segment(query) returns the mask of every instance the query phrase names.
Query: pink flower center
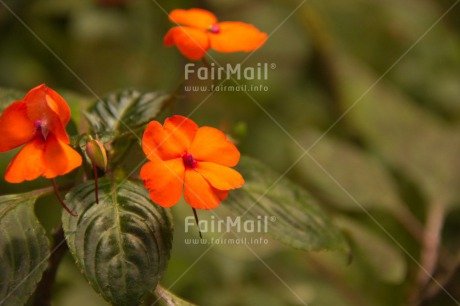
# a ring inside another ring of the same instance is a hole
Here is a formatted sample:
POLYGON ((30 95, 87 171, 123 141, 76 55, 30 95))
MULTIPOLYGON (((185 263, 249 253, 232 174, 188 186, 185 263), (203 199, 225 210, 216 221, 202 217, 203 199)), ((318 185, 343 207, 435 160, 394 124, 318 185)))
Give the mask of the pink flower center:
POLYGON ((209 28, 209 32, 214 33, 212 34, 216 34, 220 33, 220 27, 217 25, 211 25, 209 28))
POLYGON ((36 131, 40 133, 44 140, 46 140, 49 133, 49 129, 47 125, 46 121, 39 120, 35 120, 34 123, 34 124, 36 131))
POLYGON ((183 162, 186 169, 195 169, 197 166, 197 162, 191 154, 187 153, 186 153, 182 155, 183 162))

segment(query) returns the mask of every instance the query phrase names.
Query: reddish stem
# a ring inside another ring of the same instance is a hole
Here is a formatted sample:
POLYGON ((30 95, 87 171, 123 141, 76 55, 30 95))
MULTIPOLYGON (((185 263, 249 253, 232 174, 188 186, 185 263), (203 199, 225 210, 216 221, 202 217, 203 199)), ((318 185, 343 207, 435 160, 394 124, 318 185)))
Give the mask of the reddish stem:
POLYGON ((93 167, 93 171, 95 183, 95 194, 96 204, 99 204, 98 189, 98 173, 97 168, 95 164, 93 164, 92 167, 93 167))
POLYGON ((55 194, 60 203, 65 210, 71 215, 75 217, 78 215, 67 207, 69 206, 67 206, 62 198, 59 193, 58 188, 56 184, 56 182, 54 178, 51 179, 55 194))
POLYGON ((195 208, 192 208, 194 214, 195 220, 197 225, 200 238, 202 238, 202 234, 199 226, 199 221, 197 213, 195 208))

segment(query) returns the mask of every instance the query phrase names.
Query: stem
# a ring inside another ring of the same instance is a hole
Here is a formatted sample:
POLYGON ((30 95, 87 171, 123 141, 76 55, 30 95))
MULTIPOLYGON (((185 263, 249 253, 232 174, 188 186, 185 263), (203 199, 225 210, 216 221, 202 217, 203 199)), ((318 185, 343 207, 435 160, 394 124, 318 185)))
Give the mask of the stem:
POLYGON ((424 292, 424 299, 427 300, 434 298, 438 294, 445 288, 449 285, 449 282, 454 281, 453 279, 460 265, 460 251, 456 255, 449 254, 441 249, 440 252, 440 263, 444 266, 443 272, 438 274, 436 278, 438 283, 434 283, 429 284, 424 292))
POLYGON ((62 198, 59 193, 58 188, 56 183, 55 178, 53 178, 51 179, 54 190, 54 192, 57 198, 64 209, 71 215, 75 217, 78 215, 67 207, 69 206, 67 206, 62 198))
POLYGON ((93 164, 92 167, 93 167, 93 171, 95 184, 95 196, 96 204, 99 204, 98 189, 98 171, 96 165, 93 164))
POLYGON ((440 202, 436 202, 431 204, 428 211, 426 225, 423 238, 423 244, 421 254, 421 266, 416 278, 413 290, 409 297, 411 305, 419 305, 425 293, 425 288, 433 276, 438 260, 441 233, 444 221, 445 211, 444 203, 440 202))
POLYGON ((328 31, 328 26, 317 11, 307 4, 299 12, 299 16, 301 16, 301 22, 309 37, 312 43, 313 53, 313 57, 312 61, 315 69, 318 74, 318 78, 330 99, 329 109, 335 117, 339 117, 343 114, 344 99, 340 85, 340 77, 338 73, 338 68, 334 59, 333 48, 333 43, 330 35, 328 31))
POLYGON ((422 224, 406 206, 403 206, 394 212, 395 217, 400 223, 419 243, 423 244, 424 238, 424 229, 422 224))
POLYGON ((157 285, 157 286, 154 292, 155 292, 156 296, 158 296, 157 299, 152 305, 156 304, 157 301, 161 299, 165 301, 166 305, 177 305, 173 299, 165 293, 164 289, 159 285, 157 285))
MULTIPOLYGON (((204 65, 208 70, 211 75, 211 70, 212 68, 210 63, 206 57, 206 56, 202 58, 202 61, 204 65)), ((212 82, 214 88, 216 88, 219 84, 217 83, 217 79, 212 78, 213 81, 212 82)), ((219 63, 218 66, 220 67, 219 63)))
POLYGON ((202 238, 202 234, 199 226, 199 221, 197 213, 195 208, 192 208, 194 214, 195 220, 197 225, 200 238, 202 238))
POLYGON ((205 57, 203 57, 202 60, 203 64, 205 65, 208 70, 212 69, 211 68, 211 66, 207 58, 205 57))
POLYGON ((55 229, 52 234, 53 240, 51 247, 51 251, 50 256, 48 259, 48 268, 44 272, 42 278, 37 286, 35 297, 32 306, 51 306, 52 291, 56 276, 59 265, 63 257, 66 253, 68 249, 67 245, 65 242, 64 232, 62 226, 59 226, 59 228, 55 229))

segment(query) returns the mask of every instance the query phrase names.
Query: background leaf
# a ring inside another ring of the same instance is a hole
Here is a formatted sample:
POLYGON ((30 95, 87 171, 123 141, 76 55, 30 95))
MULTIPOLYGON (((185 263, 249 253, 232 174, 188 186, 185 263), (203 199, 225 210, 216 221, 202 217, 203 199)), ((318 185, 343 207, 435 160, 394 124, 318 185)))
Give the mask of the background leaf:
POLYGON ((66 196, 66 201, 71 209, 78 213, 78 217, 72 217, 64 212, 62 216, 63 225, 69 247, 78 265, 94 289, 114 305, 138 305, 143 297, 157 285, 167 265, 172 245, 172 223, 169 213, 164 209, 152 203, 146 190, 138 184, 127 181, 118 184, 107 179, 101 179, 99 183, 99 204, 95 204, 94 187, 94 181, 89 181, 72 189, 66 196))
POLYGON ((314 199, 303 189, 284 178, 278 180, 281 176, 260 162, 248 157, 242 157, 237 168, 246 180, 242 188, 230 192, 225 205, 238 215, 245 219, 257 220, 259 216, 267 216, 277 219, 268 225, 268 232, 281 241, 296 248, 304 250, 346 250, 347 247, 343 237, 327 216, 316 203, 314 199))
POLYGON ((26 94, 22 92, 17 90, 4 88, 0 87, 0 112, 3 112, 4 108, 5 108, 10 104, 17 100, 21 100, 24 96, 26 94))
MULTIPOLYGON (((312 147, 309 153, 335 180, 365 208, 379 208, 383 210, 397 210, 402 206, 395 183, 385 167, 380 161, 351 144, 329 137, 324 137, 312 147)), ((310 157, 306 156, 298 164, 298 174, 315 193, 319 194, 320 198, 340 208, 348 210, 361 211, 360 207, 320 168, 310 157)), ((311 129, 302 132, 298 138, 304 148, 310 148, 323 134, 311 129)), ((293 149, 299 157, 298 147, 297 146, 293 149)))
POLYGON ((379 235, 379 233, 367 227, 363 226, 363 224, 356 220, 344 217, 337 220, 337 222, 349 235, 353 258, 353 262, 358 261, 362 261, 366 263, 375 277, 389 283, 399 284, 403 282, 407 273, 407 263, 402 250, 386 237, 379 235))
POLYGON ((73 121, 83 126, 86 123, 81 119, 84 115, 85 110, 90 106, 93 101, 93 98, 88 96, 83 95, 76 92, 58 88, 54 90, 56 90, 65 100, 69 106, 71 111, 71 116, 73 121))
POLYGON ((47 267, 47 259, 49 256, 49 243, 45 231, 36 217, 34 211, 34 204, 39 195, 36 193, 25 193, 27 194, 9 195, 0 197, 0 294, 0 305, 5 306, 17 306, 24 305, 35 290, 37 284, 40 280, 44 271, 47 267))
MULTIPOLYGON (((458 186, 460 182, 460 172, 451 170, 460 168, 460 137, 458 137, 458 129, 453 129, 411 102, 402 94, 390 87, 379 84, 356 104, 346 118, 350 120, 359 135, 390 164, 398 171, 402 171, 406 176, 421 186, 425 196, 432 202, 440 201, 452 204, 458 195, 458 186)), ((342 80, 354 80, 344 83, 342 89, 344 93, 346 106, 349 106, 378 78, 355 64, 353 66, 346 62, 341 62, 342 80)))
POLYGON ((110 94, 101 100, 96 102, 87 112, 86 116, 92 129, 97 132, 106 132, 111 131, 116 133, 121 133, 147 122, 157 116, 164 106, 173 96, 160 92, 155 92, 141 93, 135 90, 125 90, 121 92, 110 94))

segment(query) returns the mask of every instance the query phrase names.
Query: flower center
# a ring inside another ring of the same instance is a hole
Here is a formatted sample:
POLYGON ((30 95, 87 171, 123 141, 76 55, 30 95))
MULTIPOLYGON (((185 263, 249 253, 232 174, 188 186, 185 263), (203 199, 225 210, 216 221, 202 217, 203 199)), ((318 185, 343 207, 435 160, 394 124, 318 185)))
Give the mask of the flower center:
POLYGON ((186 169, 195 169, 197 166, 197 162, 191 154, 187 153, 186 153, 182 155, 183 162, 186 169))
POLYGON ((39 120, 35 120, 34 123, 34 124, 36 131, 40 133, 44 140, 46 140, 49 133, 49 129, 47 125, 46 121, 39 120))
POLYGON ((217 25, 210 25, 209 29, 208 31, 214 34, 216 34, 220 33, 220 27, 217 25))

